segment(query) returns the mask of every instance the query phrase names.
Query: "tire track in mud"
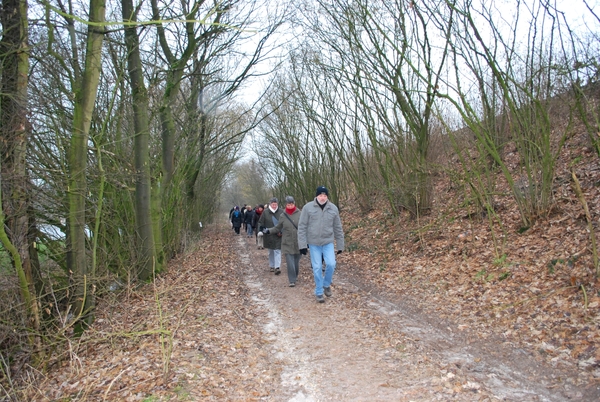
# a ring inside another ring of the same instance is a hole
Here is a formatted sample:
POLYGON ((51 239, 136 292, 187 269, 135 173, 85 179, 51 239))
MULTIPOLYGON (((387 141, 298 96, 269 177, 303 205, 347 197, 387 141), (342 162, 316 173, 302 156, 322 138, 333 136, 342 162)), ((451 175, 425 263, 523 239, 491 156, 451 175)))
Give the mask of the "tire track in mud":
POLYGON ((346 266, 336 271, 332 288, 335 294, 323 304, 316 303, 309 258, 302 257, 299 281, 294 289, 288 287, 284 262, 281 275, 276 276, 268 271, 268 250, 257 250, 253 239, 239 236, 235 247, 241 259, 240 272, 258 312, 267 351, 277 368, 278 378, 273 378, 277 391, 268 400, 283 401, 423 401, 442 400, 465 401, 544 401, 591 400, 597 390, 583 387, 564 381, 563 373, 542 366, 524 351, 499 343, 482 342, 452 331, 446 323, 437 322, 434 316, 425 316, 406 300, 387 297, 350 274, 346 266))

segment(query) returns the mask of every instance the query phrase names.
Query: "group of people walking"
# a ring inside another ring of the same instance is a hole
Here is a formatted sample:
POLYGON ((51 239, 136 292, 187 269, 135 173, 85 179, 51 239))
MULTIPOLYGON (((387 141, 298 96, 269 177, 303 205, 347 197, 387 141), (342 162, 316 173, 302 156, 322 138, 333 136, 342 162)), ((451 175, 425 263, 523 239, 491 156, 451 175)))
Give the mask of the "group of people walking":
POLYGON ((254 208, 249 205, 245 205, 240 209, 238 205, 232 208, 229 213, 229 219, 236 234, 240 234, 240 231, 243 230, 247 237, 252 237, 255 233, 254 227, 256 228, 258 220, 262 213, 264 208, 262 204, 257 204, 254 208))
MULTIPOLYGON (((324 296, 332 296, 331 286, 336 265, 336 256, 344 250, 344 235, 338 207, 329 200, 329 190, 324 186, 319 186, 316 190, 315 198, 300 209, 296 206, 296 202, 292 196, 285 196, 285 209, 280 209, 278 198, 271 198, 267 207, 258 212, 260 205, 255 208, 254 212, 255 222, 251 227, 257 229, 257 236, 262 235, 263 245, 269 252, 269 263, 270 271, 277 275, 281 274, 281 255, 285 254, 289 286, 294 287, 298 279, 301 256, 310 254, 310 258, 315 284, 315 297, 320 304, 325 302, 324 296)), ((235 230, 235 224, 232 216, 231 221, 235 230)), ((236 212, 233 208, 232 214, 236 212)))

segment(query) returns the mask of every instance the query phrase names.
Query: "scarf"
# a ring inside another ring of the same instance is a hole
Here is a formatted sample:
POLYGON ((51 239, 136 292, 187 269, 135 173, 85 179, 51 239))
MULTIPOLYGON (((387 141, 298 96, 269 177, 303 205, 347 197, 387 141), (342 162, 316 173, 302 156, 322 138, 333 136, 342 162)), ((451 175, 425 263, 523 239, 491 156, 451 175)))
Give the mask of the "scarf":
POLYGON ((289 209, 290 208, 286 207, 285 211, 288 215, 292 215, 296 210, 297 208, 294 204, 293 208, 289 209))

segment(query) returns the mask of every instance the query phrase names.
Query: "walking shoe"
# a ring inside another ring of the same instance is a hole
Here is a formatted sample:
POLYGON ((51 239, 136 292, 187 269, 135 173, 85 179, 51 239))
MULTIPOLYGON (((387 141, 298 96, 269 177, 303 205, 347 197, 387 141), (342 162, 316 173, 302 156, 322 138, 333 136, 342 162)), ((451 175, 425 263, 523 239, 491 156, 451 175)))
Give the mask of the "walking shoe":
POLYGON ((295 283, 291 283, 290 282, 289 287, 295 287, 295 283))
POLYGON ((317 302, 320 303, 324 303, 325 301, 324 297, 322 296, 324 295, 316 295, 317 302))
POLYGON ((330 297, 332 296, 331 288, 329 287, 324 287, 324 292, 325 296, 330 297))
POLYGON ((270 267, 270 272, 274 272, 275 270, 275 268, 274 267, 270 267))
POLYGON ((281 272, 279 268, 276 268, 275 271, 275 275, 279 275, 281 272))

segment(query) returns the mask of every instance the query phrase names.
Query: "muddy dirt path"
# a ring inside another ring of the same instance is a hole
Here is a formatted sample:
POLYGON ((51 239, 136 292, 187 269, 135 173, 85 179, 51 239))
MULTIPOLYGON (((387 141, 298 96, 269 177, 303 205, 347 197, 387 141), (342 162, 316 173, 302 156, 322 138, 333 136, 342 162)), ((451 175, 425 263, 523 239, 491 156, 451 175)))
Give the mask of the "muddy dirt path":
POLYGON ((269 272, 267 250, 258 250, 252 237, 236 236, 233 248, 240 258, 238 275, 247 286, 258 315, 275 373, 279 374, 275 393, 268 399, 280 401, 487 401, 533 401, 600 400, 598 384, 580 384, 576 372, 568 367, 550 367, 527 351, 500 340, 479 340, 476 334, 460 331, 450 322, 443 322, 430 315, 423 315, 410 300, 381 292, 365 283, 355 269, 340 260, 334 277, 333 294, 323 305, 316 302, 309 258, 301 259, 301 272, 296 288, 289 288, 283 260, 281 276, 269 272))

